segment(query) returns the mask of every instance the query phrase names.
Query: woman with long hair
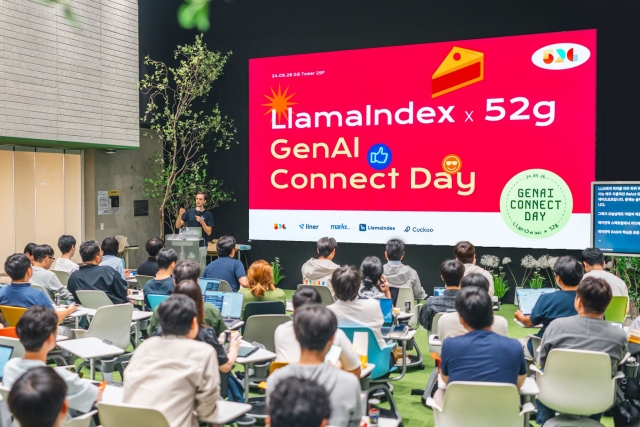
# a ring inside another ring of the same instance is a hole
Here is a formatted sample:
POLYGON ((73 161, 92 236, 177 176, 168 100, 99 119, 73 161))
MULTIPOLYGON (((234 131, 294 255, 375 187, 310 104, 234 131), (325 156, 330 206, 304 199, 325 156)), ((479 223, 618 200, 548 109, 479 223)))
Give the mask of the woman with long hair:
POLYGON ((358 299, 384 299, 391 298, 388 281, 387 281, 383 274, 383 266, 380 259, 374 256, 366 257, 360 266, 361 283, 358 295, 358 299))
POLYGON ((241 288, 240 291, 244 294, 243 311, 247 304, 252 302, 275 301, 279 301, 286 306, 286 296, 283 290, 275 287, 273 280, 273 271, 270 264, 263 260, 258 260, 251 265, 247 273, 249 288, 241 288))

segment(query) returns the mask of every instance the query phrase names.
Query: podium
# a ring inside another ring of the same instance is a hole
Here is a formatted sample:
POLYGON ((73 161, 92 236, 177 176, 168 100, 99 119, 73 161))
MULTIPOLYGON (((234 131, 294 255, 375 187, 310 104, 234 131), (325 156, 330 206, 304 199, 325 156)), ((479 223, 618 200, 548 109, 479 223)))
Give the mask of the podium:
POLYGON ((165 247, 174 249, 178 255, 178 261, 191 260, 199 263, 202 270, 206 265, 206 260, 207 250, 206 246, 201 247, 200 243, 202 240, 202 229, 193 227, 189 228, 181 229, 179 234, 175 234, 167 235, 165 241, 165 247))

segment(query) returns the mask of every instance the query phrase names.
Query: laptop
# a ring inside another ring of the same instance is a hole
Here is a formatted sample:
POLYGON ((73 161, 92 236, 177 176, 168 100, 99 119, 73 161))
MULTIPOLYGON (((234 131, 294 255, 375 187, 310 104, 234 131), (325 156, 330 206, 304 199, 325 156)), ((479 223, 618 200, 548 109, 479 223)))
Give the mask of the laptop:
POLYGON ((533 308, 541 295, 543 294, 555 292, 557 290, 554 288, 541 288, 537 289, 517 289, 516 291, 518 302, 518 306, 523 315, 527 316, 531 314, 533 308))
POLYGON ((199 278, 198 281, 198 285, 200 286, 203 296, 207 290, 212 291, 217 291, 219 290, 220 280, 218 279, 213 279, 199 278))
POLYGON ((240 293, 211 291, 206 290, 203 297, 205 302, 213 303, 220 311, 223 319, 228 328, 232 328, 240 322, 242 313, 244 294, 240 293))
POLYGON ((11 358, 14 349, 13 347, 0 345, 0 380, 2 380, 2 373, 4 372, 4 368, 6 364, 11 358))
POLYGON ((434 287, 434 297, 443 296, 446 288, 444 287, 434 287))
POLYGON ((379 299, 379 301, 383 317, 383 322, 384 320, 383 326, 381 330, 382 335, 388 335, 393 327, 393 299, 379 299))

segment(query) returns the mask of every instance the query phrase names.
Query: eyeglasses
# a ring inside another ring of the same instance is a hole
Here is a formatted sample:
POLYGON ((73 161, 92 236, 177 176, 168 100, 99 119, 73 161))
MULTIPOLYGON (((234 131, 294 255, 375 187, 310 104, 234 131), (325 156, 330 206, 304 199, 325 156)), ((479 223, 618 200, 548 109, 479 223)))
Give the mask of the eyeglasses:
POLYGON ((56 258, 54 257, 48 256, 48 258, 49 258, 53 261, 55 261, 56 258))

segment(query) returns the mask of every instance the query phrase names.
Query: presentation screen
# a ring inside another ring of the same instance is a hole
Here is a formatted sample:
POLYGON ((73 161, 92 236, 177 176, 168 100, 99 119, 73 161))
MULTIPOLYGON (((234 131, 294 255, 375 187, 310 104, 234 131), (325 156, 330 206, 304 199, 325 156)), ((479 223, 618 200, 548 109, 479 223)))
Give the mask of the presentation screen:
POLYGON ((340 242, 380 243, 398 237, 410 244, 452 245, 463 239, 482 246, 580 249, 589 245, 590 209, 590 184, 595 180, 596 30, 575 31, 250 59, 249 64, 249 183, 250 239, 314 241, 323 236, 333 236, 340 242))
POLYGON ((592 224, 592 245, 608 254, 631 255, 640 255, 640 182, 594 182, 592 192, 593 213, 592 224))

